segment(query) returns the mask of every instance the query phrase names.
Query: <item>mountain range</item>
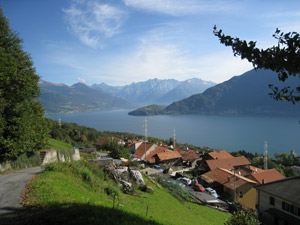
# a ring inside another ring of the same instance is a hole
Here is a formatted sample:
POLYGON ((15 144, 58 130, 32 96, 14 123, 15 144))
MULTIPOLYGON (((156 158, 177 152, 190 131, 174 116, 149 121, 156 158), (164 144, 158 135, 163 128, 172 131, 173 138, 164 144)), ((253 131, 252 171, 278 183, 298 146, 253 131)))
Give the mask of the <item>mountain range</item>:
POLYGON ((58 84, 45 81, 41 80, 39 83, 41 94, 40 99, 42 103, 45 110, 46 114, 60 114, 65 113, 80 112, 100 110, 106 110, 124 108, 133 108, 134 105, 123 99, 119 97, 116 97, 99 90, 96 90, 82 83, 77 83, 71 86, 63 84, 58 84))
POLYGON ((270 97, 269 92, 270 94, 269 84, 274 84, 275 86, 282 87, 288 86, 295 87, 299 82, 298 78, 290 78, 285 82, 279 82, 277 73, 269 70, 251 70, 239 76, 236 76, 227 81, 209 88, 201 94, 196 94, 182 100, 174 102, 160 110, 157 106, 148 106, 129 113, 131 115, 146 115, 169 114, 208 114, 231 115, 300 115, 300 108, 299 104, 294 105, 290 102, 276 101, 270 97))
POLYGON ((107 110, 123 108, 135 108, 139 105, 156 104, 164 104, 166 105, 192 95, 196 93, 200 93, 209 87, 215 85, 215 83, 201 80, 201 79, 194 78, 184 81, 179 81, 172 79, 165 80, 153 79, 124 86, 111 86, 104 83, 96 84, 89 86, 83 83, 77 83, 71 86, 49 82, 41 80, 39 83, 41 94, 40 99, 47 114, 78 112, 100 110, 107 110))
POLYGON ((171 103, 185 98, 195 94, 201 93, 206 90, 206 89, 215 85, 215 83, 208 81, 204 81, 198 78, 194 78, 187 80, 183 81, 179 81, 174 79, 170 79, 162 80, 156 78, 141 82, 136 83, 134 82, 129 85, 123 86, 110 86, 104 83, 98 84, 93 84, 91 87, 98 90, 123 98, 130 102, 134 104, 140 105, 155 104, 164 104, 166 105, 171 103))

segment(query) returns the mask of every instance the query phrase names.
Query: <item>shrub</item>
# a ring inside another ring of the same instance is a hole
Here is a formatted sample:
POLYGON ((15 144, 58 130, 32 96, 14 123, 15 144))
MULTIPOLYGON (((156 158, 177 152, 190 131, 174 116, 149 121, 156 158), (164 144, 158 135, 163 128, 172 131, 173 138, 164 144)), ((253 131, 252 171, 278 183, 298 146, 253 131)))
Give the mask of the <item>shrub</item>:
POLYGON ((10 161, 11 166, 15 169, 17 168, 22 169, 20 168, 25 168, 39 166, 41 165, 41 162, 40 157, 38 152, 34 152, 34 153, 27 154, 25 153, 19 156, 18 156, 16 160, 10 161))
POLYGON ((237 210, 239 211, 234 212, 232 216, 228 219, 226 220, 225 225, 259 225, 261 224, 259 220, 257 219, 256 218, 253 212, 251 211, 237 210))
POLYGON ((108 186, 104 188, 105 193, 109 196, 114 196, 118 198, 119 198, 119 188, 116 187, 112 185, 108 186))
POLYGON ((83 180, 92 184, 94 180, 94 176, 92 171, 88 168, 84 166, 82 166, 78 168, 77 172, 78 174, 83 180))
POLYGON ((45 169, 45 171, 60 172, 64 172, 66 170, 65 166, 67 165, 65 165, 61 162, 56 162, 52 163, 46 164, 45 169))

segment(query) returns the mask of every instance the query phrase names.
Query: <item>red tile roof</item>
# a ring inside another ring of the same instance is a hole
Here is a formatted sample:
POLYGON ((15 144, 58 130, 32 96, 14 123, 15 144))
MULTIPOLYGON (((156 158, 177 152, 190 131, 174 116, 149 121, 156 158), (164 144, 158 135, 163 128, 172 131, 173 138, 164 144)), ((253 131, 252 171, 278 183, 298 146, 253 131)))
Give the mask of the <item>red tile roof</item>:
POLYGON ((179 152, 177 151, 164 151, 157 154, 157 155, 160 160, 163 161, 172 159, 181 158, 181 156, 179 152))
POLYGON ((186 161, 195 159, 199 159, 202 154, 202 153, 192 149, 186 150, 188 149, 182 149, 182 148, 178 150, 182 157, 182 160, 186 161))
POLYGON ((253 177, 255 181, 256 181, 260 184, 262 184, 264 179, 264 183, 266 183, 282 179, 286 178, 281 173, 274 168, 273 169, 267 170, 263 170, 260 172, 256 173, 252 173, 250 177, 253 177))
POLYGON ((214 159, 222 159, 229 158, 233 158, 233 157, 230 153, 225 150, 220 150, 222 151, 217 151, 209 152, 208 154, 214 159))
POLYGON ((148 154, 147 154, 146 158, 149 163, 155 163, 155 158, 154 156, 159 153, 164 151, 169 147, 167 146, 157 146, 155 149, 148 154))
POLYGON ((103 145, 107 142, 108 138, 102 138, 96 142, 94 142, 94 145, 98 146, 96 145, 101 146, 103 145))
POLYGON ((107 138, 102 138, 96 142, 94 142, 94 145, 98 146, 102 146, 103 145, 109 140, 113 140, 117 142, 124 141, 122 139, 114 137, 105 137, 107 138))
MULTIPOLYGON (((141 143, 143 144, 140 144, 138 148, 136 149, 134 154, 135 156, 136 157, 141 158, 145 153, 145 143, 141 143)), ((156 144, 152 143, 146 143, 146 151, 147 151, 154 145, 156 144)))
MULTIPOLYGON (((234 190, 234 173, 226 169, 221 168, 217 168, 213 170, 206 173, 202 175, 201 176, 202 179, 208 181, 209 183, 214 182, 216 182, 230 189, 234 190)), ((244 177, 237 174, 235 174, 236 178, 236 180, 235 185, 237 189, 247 183, 256 184, 258 183, 254 181, 244 177)))
POLYGON ((243 156, 238 156, 240 157, 235 157, 222 159, 212 160, 207 160, 206 162, 211 170, 213 170, 219 167, 220 168, 230 169, 234 169, 234 166, 240 166, 249 165, 251 164, 247 158, 243 156))
POLYGON ((249 168, 252 172, 256 172, 257 173, 265 170, 262 169, 257 167, 255 167, 251 165, 250 164, 249 168))

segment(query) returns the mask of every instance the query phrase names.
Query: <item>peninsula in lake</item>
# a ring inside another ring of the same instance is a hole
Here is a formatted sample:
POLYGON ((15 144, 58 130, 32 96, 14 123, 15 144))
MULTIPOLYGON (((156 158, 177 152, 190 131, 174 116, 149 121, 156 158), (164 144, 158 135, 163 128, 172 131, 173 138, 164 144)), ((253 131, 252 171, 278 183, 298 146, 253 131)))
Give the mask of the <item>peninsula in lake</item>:
POLYGON ((194 78, 183 81, 179 81, 172 79, 163 80, 157 79, 152 79, 142 82, 134 82, 129 85, 121 86, 111 86, 104 83, 96 84, 89 86, 83 83, 78 83, 71 86, 43 81, 43 80, 39 82, 41 93, 40 99, 47 114, 55 114, 92 111, 101 110, 124 109, 131 109, 139 107, 143 105, 152 104, 162 104, 167 105, 175 101, 181 100, 194 94, 200 93, 215 85, 215 83, 208 81, 204 81, 197 78, 194 78))

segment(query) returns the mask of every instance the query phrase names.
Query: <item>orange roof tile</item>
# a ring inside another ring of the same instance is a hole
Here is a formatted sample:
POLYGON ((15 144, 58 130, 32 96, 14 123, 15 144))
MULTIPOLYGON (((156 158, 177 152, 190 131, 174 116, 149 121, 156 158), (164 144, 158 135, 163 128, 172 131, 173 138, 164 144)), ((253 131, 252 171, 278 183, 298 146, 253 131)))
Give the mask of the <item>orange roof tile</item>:
POLYGON ((183 149, 182 148, 178 150, 182 157, 182 160, 186 161, 195 159, 199 159, 202 153, 192 149, 186 150, 187 149, 183 149))
MULTIPOLYGON (((217 168, 202 175, 201 174, 201 178, 210 182, 216 182, 228 188, 233 190, 234 188, 234 173, 226 169, 221 168, 217 168)), ((236 178, 235 187, 237 188, 242 186, 245 184, 249 183, 254 184, 258 183, 254 181, 244 177, 237 174, 235 174, 236 178)))
POLYGON ((266 183, 282 179, 286 178, 281 173, 274 168, 269 170, 264 170, 260 172, 256 173, 252 173, 250 177, 252 176, 256 182, 257 181, 260 184, 262 184, 264 179, 264 183, 266 183))
POLYGON ((217 151, 209 152, 208 154, 214 159, 222 159, 229 158, 233 158, 233 157, 230 153, 225 150, 220 150, 222 151, 217 151))
POLYGON ((169 148, 166 146, 157 146, 155 149, 148 154, 147 153, 146 160, 150 163, 155 163, 155 158, 154 156, 159 153, 165 151, 166 148, 169 148))
POLYGON ((164 151, 162 152, 161 152, 157 154, 158 158, 162 161, 167 160, 179 158, 181 158, 181 156, 179 152, 177 151, 164 151))
POLYGON ((256 172, 257 173, 265 170, 262 169, 257 167, 255 167, 251 165, 250 164, 249 168, 252 172, 256 172))
POLYGON ((108 138, 102 138, 96 142, 94 142, 94 145, 102 146, 103 145, 107 142, 108 138))
POLYGON ((102 138, 96 142, 94 142, 94 145, 102 146, 103 145, 109 140, 113 140, 117 142, 122 141, 124 141, 122 139, 115 137, 104 137, 106 138, 102 138))
POLYGON ((251 164, 247 158, 243 156, 238 156, 240 157, 235 157, 222 159, 212 160, 207 160, 206 162, 211 170, 213 170, 219 167, 220 168, 230 169, 234 169, 234 166, 238 166, 249 165, 251 164))
MULTIPOLYGON (((141 158, 145 153, 145 144, 143 143, 139 145, 139 146, 135 151, 134 155, 139 158, 141 158)), ((154 144, 155 143, 146 143, 146 151, 148 151, 154 144)))

